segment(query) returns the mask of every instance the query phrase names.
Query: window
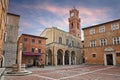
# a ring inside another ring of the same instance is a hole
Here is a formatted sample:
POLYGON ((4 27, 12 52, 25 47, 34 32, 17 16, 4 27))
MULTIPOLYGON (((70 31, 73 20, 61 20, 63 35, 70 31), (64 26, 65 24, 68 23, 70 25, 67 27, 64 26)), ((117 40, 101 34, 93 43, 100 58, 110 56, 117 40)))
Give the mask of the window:
POLYGON ((120 44, 120 37, 114 37, 113 40, 113 44, 120 44))
POLYGON ((96 56, 96 54, 92 54, 92 57, 95 58, 96 56))
POLYGON ((101 39, 100 41, 100 45, 103 46, 105 46, 107 43, 106 39, 101 39))
POLYGON ((95 47, 96 46, 96 42, 97 41, 93 40, 91 41, 90 42, 90 47, 95 47))
POLYGON ((77 23, 77 29, 79 29, 79 23, 77 23))
POLYGON ((27 42, 27 38, 24 38, 24 42, 27 42))
POLYGON ((80 43, 78 41, 78 48, 80 48, 80 43))
POLYGON ((41 40, 38 40, 38 43, 41 44, 41 40))
POLYGON ((100 25, 99 30, 100 33, 105 32, 105 26, 101 26, 100 25))
POLYGON ((72 22, 71 28, 73 28, 73 24, 72 22))
POLYGON ((69 45, 69 39, 66 39, 66 45, 69 45))
POLYGON ((119 24, 117 23, 115 23, 111 25, 112 30, 116 30, 119 29, 119 24))
POLYGON ((4 35, 4 42, 6 42, 7 38, 7 32, 5 32, 4 35))
POLYGON ((28 50, 27 49, 25 46, 23 49, 24 52, 28 50))
POLYGON ((32 48, 32 52, 36 51, 34 50, 36 49, 32 48))
POLYGON ((96 33, 95 32, 95 29, 93 28, 91 29, 90 29, 89 33, 92 34, 96 33))
POLYGON ((119 56, 120 58, 120 52, 115 54, 117 55, 115 56, 119 56))
POLYGON ((59 44, 62 44, 62 37, 59 37, 59 44))
POLYGON ((72 46, 74 46, 74 41, 72 41, 72 46))
POLYGON ((4 56, 6 51, 4 50, 3 50, 3 54, 4 56))
POLYGON ((38 49, 38 53, 41 53, 41 49, 38 49))
POLYGON ((32 39, 32 43, 35 43, 35 41, 36 40, 32 39))

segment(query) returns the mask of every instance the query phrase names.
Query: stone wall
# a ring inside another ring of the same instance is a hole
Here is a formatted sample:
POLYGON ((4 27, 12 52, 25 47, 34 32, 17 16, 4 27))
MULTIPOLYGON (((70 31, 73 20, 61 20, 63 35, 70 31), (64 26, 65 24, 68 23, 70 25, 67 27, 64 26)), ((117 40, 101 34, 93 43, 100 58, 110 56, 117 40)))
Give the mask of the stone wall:
POLYGON ((6 67, 10 67, 14 64, 16 63, 16 57, 17 49, 17 45, 18 31, 19 25, 18 27, 19 23, 20 16, 15 14, 8 13, 7 16, 7 21, 5 35, 4 47, 3 51, 4 49, 3 53, 5 58, 4 62, 5 62, 4 66, 6 67))

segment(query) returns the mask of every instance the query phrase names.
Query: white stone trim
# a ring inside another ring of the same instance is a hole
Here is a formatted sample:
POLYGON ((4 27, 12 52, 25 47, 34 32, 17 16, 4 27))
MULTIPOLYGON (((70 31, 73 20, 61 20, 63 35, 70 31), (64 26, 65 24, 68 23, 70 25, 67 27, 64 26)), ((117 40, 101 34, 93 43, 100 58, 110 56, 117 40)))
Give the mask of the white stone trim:
POLYGON ((113 64, 115 67, 116 63, 116 57, 115 52, 105 52, 104 55, 104 65, 107 66, 107 60, 106 55, 108 54, 112 54, 113 60, 113 64))

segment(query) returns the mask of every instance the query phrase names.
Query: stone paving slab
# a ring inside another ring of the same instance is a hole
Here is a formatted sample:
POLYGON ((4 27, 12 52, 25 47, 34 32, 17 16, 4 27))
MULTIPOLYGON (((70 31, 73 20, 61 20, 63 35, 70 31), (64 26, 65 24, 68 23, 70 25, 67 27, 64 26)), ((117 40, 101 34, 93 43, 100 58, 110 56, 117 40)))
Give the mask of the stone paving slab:
POLYGON ((29 75, 25 76, 5 76, 5 80, 120 80, 120 67, 114 66, 101 66, 95 65, 97 66, 93 66, 89 65, 91 66, 86 65, 82 66, 81 65, 77 66, 69 66, 65 67, 67 66, 59 67, 60 68, 56 67, 50 68, 50 70, 48 69, 44 69, 38 68, 40 69, 35 69, 33 68, 29 70, 32 70, 33 73, 29 75))
POLYGON ((0 68, 0 80, 3 80, 4 78, 3 74, 5 70, 5 68, 0 68))
POLYGON ((60 79, 63 80, 120 80, 120 75, 116 75, 104 74, 94 73, 90 73, 92 74, 82 75, 75 77, 64 79, 60 79))

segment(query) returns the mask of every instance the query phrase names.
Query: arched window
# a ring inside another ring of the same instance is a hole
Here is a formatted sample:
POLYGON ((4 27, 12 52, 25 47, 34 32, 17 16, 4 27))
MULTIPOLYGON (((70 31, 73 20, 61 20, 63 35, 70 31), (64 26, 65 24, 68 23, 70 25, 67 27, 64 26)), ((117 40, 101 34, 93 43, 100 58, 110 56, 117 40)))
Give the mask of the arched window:
POLYGON ((66 39, 66 45, 69 45, 69 39, 66 39))
POLYGON ((73 24, 72 22, 71 28, 73 28, 73 24))
POLYGON ((62 37, 59 37, 59 44, 62 44, 62 37))
POLYGON ((77 29, 79 29, 79 23, 77 23, 77 29))
POLYGON ((74 46, 74 41, 72 41, 72 46, 74 46))

